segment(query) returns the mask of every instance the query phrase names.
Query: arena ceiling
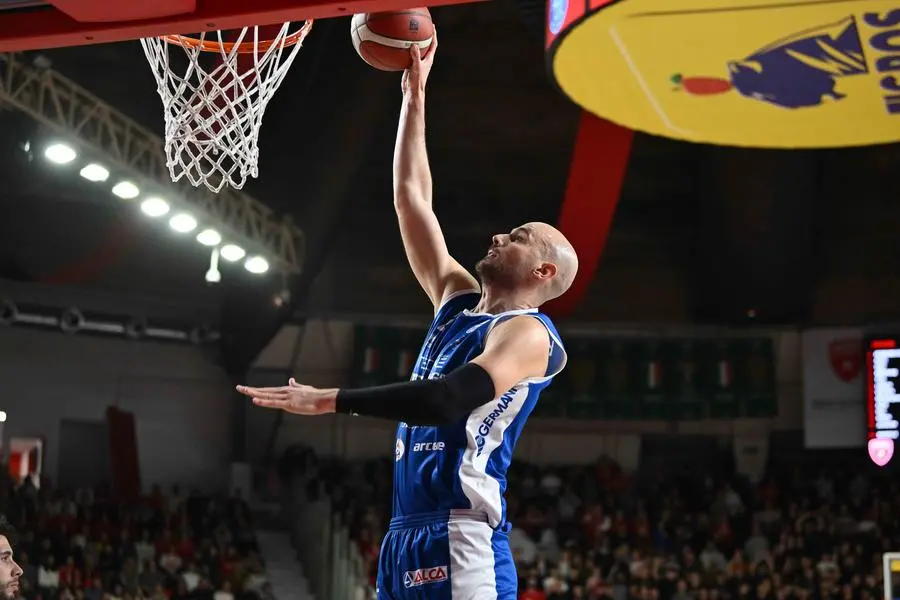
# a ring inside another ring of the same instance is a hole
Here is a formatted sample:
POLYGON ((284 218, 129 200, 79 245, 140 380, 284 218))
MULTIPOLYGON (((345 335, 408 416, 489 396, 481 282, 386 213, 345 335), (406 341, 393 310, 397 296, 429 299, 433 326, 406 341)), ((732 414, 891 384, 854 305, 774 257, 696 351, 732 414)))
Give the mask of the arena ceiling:
MULTIPOLYGON (((276 211, 292 215, 307 237, 306 269, 299 282, 241 274, 212 287, 204 281, 209 255, 196 244, 175 241, 168 232, 142 219, 130 206, 84 182, 55 171, 23 150, 25 142, 41 139, 41 129, 23 114, 0 110, 0 171, 5 183, 0 198, 7 228, 0 240, 0 277, 22 281, 62 281, 119 293, 153 295, 191 311, 221 311, 232 365, 247 361, 292 313, 420 313, 427 310, 406 269, 391 206, 391 157, 400 98, 399 76, 373 71, 356 56, 350 43, 347 18, 318 22, 265 117, 261 139, 260 178, 248 184, 248 192, 276 211), (272 297, 293 286, 290 310, 273 306, 272 297), (87 260, 95 265, 71 281, 72 264, 87 260)), ((740 322, 751 308, 765 321, 801 322, 816 318, 813 296, 830 275, 894 274, 900 266, 900 246, 892 242, 900 217, 888 178, 898 168, 898 148, 810 152, 755 151, 694 145, 638 134, 606 253, 590 294, 576 317, 580 320, 740 322)), ((438 210, 452 249, 466 265, 478 259, 492 234, 528 220, 555 221, 560 208, 579 111, 547 83, 538 21, 543 5, 526 0, 513 4, 499 0, 433 10, 442 42, 429 92, 428 140, 438 210)), ((140 45, 133 42, 28 53, 23 58, 59 71, 152 130, 162 132, 162 109, 140 45)))

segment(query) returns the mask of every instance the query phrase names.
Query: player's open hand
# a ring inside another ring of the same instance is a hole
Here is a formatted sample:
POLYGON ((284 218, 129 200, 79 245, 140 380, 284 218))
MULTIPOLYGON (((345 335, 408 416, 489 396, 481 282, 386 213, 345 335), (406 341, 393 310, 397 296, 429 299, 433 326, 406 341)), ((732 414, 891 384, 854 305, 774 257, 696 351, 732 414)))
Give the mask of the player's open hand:
POLYGON ((412 59, 411 67, 405 70, 401 82, 401 88, 404 94, 411 92, 424 92, 428 77, 432 68, 434 58, 438 45, 437 33, 435 28, 433 36, 433 42, 423 54, 420 48, 415 44, 410 47, 410 51, 412 59))
POLYGON ((237 391, 251 398, 254 404, 258 406, 283 410, 292 414, 305 415, 321 415, 335 412, 337 389, 321 389, 299 384, 291 377, 288 386, 259 388, 244 386, 240 385, 236 387, 237 391))

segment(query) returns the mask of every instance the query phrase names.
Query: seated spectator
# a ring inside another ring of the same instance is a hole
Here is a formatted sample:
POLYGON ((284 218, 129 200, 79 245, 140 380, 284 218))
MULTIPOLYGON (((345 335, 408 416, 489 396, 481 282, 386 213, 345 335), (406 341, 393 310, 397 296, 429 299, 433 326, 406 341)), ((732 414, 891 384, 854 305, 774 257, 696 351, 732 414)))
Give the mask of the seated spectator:
MULTIPOLYGON (((845 457, 849 468, 809 469, 797 463, 773 466, 757 485, 728 473, 692 473, 688 470, 629 476, 608 457, 593 466, 545 469, 516 463, 510 470, 507 510, 512 526, 508 539, 520 574, 520 600, 874 600, 882 598, 881 551, 900 548, 900 486, 883 471, 875 470, 855 454, 845 457)), ((311 458, 308 452, 301 455, 305 490, 314 496, 325 489, 336 512, 351 526, 360 556, 370 575, 389 512, 389 493, 374 475, 390 469, 390 460, 378 460, 366 465, 349 465, 336 461, 311 458), (369 477, 360 483, 360 473, 369 477)), ((797 460, 813 460, 814 452, 797 460)))
POLYGON ((220 589, 215 592, 213 596, 214 600, 234 600, 234 596, 231 590, 231 584, 227 581, 223 581, 220 587, 220 589))
POLYGON ((29 484, 9 495, 8 512, 18 515, 16 525, 24 532, 17 549, 23 569, 19 594, 27 600, 194 600, 258 600, 266 581, 247 510, 233 499, 227 500, 183 495, 171 502, 156 489, 137 504, 118 502, 107 490, 82 488, 74 492, 52 489, 47 484, 33 494, 29 484), (235 538, 241 540, 238 548, 218 541, 235 538))
POLYGON ((55 596, 59 587, 59 573, 55 565, 55 560, 53 555, 48 551, 43 564, 38 570, 38 587, 45 596, 55 596))

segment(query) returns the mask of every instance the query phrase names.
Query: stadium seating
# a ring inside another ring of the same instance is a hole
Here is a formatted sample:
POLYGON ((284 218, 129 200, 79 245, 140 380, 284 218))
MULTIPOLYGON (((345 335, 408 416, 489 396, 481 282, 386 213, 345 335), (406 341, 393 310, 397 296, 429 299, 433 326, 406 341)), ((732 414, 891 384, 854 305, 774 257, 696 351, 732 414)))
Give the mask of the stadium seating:
POLYGON ((115 500, 103 488, 57 491, 45 484, 39 490, 27 479, 18 489, 5 489, 1 501, 3 511, 22 535, 16 547, 16 557, 24 572, 21 578, 21 596, 32 600, 274 600, 258 550, 248 507, 240 498, 213 498, 188 495, 176 488, 166 495, 157 487, 135 504, 115 500))
MULTIPOLYGON (((900 513, 898 485, 885 474, 864 466, 857 451, 848 465, 820 470, 809 465, 824 464, 822 455, 805 453, 787 464, 775 463, 757 485, 737 476, 699 472, 688 465, 672 465, 668 473, 657 470, 627 474, 608 458, 589 465, 545 470, 516 462, 510 472, 509 515, 514 525, 510 539, 520 570, 520 600, 871 600, 883 597, 881 551, 900 547, 900 521, 890 516, 900 513)), ((318 553, 318 569, 335 580, 319 588, 334 600, 372 598, 379 543, 389 517, 391 460, 355 463, 318 459, 309 449, 290 454, 288 476, 297 484, 294 493, 305 501, 295 520, 317 529, 322 548, 330 548, 330 556, 318 553), (314 504, 320 512, 307 511, 314 504)))

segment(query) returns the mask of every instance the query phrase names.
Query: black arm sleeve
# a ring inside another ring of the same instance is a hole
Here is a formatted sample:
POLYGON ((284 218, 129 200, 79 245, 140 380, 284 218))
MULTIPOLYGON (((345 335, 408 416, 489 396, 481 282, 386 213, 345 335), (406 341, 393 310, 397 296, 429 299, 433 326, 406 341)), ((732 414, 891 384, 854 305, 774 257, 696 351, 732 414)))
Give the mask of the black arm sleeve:
POLYGON ((353 414, 402 421, 412 425, 427 425, 436 426, 454 423, 476 408, 495 398, 494 384, 489 374, 477 364, 468 363, 440 379, 421 380, 350 390, 340 390, 337 395, 336 413, 353 414))

